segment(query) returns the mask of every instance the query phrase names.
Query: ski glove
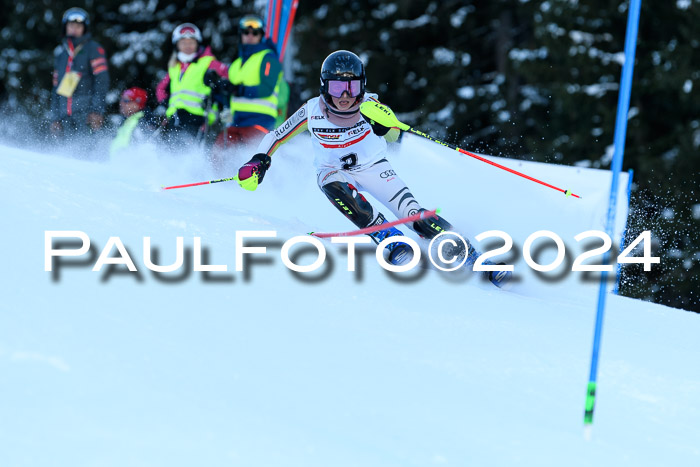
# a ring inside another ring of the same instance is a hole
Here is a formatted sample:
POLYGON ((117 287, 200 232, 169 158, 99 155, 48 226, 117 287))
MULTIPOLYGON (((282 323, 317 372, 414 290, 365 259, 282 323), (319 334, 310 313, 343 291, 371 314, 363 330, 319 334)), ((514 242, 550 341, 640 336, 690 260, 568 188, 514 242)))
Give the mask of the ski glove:
POLYGON ((203 80, 203 84, 211 88, 213 88, 215 84, 219 81, 220 78, 218 74, 215 70, 208 70, 204 75, 203 80))
POLYGON ((228 108, 230 103, 231 95, 231 90, 234 86, 227 80, 222 79, 214 83, 211 87, 211 96, 214 102, 220 105, 221 108, 228 108))
MULTIPOLYGON (((375 120, 368 119, 368 121, 371 126, 373 131, 376 135, 381 137, 386 135, 390 130, 392 128, 384 126, 374 121, 375 120)), ((367 118, 366 115, 365 118, 367 118)))
POLYGON ((247 190, 252 191, 256 190, 259 183, 261 183, 267 170, 270 167, 271 159, 267 154, 259 153, 254 155, 250 161, 245 164, 239 169, 238 174, 235 179, 241 187, 247 190))
POLYGON ((245 92, 245 86, 243 85, 232 85, 232 90, 231 94, 235 97, 243 97, 245 92))

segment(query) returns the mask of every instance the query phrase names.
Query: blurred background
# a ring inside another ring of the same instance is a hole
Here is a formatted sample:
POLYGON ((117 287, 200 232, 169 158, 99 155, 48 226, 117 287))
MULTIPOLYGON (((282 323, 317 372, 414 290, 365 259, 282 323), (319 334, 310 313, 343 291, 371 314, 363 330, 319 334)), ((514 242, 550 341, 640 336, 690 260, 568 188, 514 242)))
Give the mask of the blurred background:
MULTIPOLYGON (((403 121, 432 135, 474 152, 505 157, 605 169, 610 166, 627 16, 629 2, 616 0, 576 0, 406 1, 300 0, 284 65, 292 91, 290 112, 318 93, 320 65, 331 51, 348 48, 361 56, 367 66, 368 88, 394 109, 403 121)), ((623 170, 634 170, 627 239, 634 239, 643 230, 652 230, 655 256, 661 256, 661 263, 645 274, 640 266, 626 266, 619 293, 700 313, 700 32, 700 0, 670 0, 666 2, 642 1, 642 6, 623 170)), ((62 13, 71 6, 85 7, 91 17, 90 33, 105 49, 109 59, 112 90, 108 96, 109 110, 117 115, 120 91, 135 85, 153 91, 158 80, 164 76, 171 51, 170 33, 181 22, 195 22, 218 59, 228 63, 237 58, 237 20, 248 12, 264 16, 267 1, 218 0, 162 2, 151 0, 126 2, 119 0, 84 1, 44 0, 17 3, 3 0, 0 22, 0 138, 4 144, 28 147, 46 139, 54 52, 60 41, 62 13)), ((484 197, 492 187, 482 179, 465 181, 484 185, 484 197)), ((453 187, 452 196, 460 197, 459 187, 453 187)), ((440 173, 428 174, 440 183, 440 173)), ((479 201, 466 199, 465 206, 479 201)))

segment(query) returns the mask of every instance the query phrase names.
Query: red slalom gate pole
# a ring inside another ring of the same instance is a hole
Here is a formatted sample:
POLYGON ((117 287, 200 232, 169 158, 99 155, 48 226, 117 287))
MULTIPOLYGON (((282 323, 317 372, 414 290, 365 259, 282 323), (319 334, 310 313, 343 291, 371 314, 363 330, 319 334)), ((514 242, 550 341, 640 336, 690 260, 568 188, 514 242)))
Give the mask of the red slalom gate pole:
POLYGON ((172 186, 165 187, 161 187, 162 190, 166 190, 182 188, 195 186, 211 184, 215 183, 231 181, 236 179, 235 175, 234 177, 215 180, 199 182, 187 184, 172 186))

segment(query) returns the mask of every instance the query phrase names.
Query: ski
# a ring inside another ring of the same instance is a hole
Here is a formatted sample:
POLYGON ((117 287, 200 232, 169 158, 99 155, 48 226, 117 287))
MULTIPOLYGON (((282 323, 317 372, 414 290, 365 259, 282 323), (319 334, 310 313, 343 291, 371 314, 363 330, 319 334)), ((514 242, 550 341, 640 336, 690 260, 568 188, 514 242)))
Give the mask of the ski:
POLYGON ((396 225, 403 224, 410 222, 413 222, 435 216, 439 213, 439 209, 428 211, 424 211, 393 221, 352 231, 331 233, 311 232, 309 234, 320 238, 341 237, 353 236, 372 233, 392 227, 396 225))

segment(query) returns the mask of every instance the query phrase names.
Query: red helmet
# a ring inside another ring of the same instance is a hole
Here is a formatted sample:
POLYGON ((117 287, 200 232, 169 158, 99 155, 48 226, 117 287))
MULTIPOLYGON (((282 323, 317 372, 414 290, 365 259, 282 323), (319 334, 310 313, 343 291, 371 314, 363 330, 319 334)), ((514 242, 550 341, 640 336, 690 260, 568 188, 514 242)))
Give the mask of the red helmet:
POLYGON ((122 93, 121 100, 127 102, 134 102, 138 104, 140 111, 144 109, 146 105, 148 97, 147 91, 141 88, 137 87, 133 87, 126 90, 122 93))

